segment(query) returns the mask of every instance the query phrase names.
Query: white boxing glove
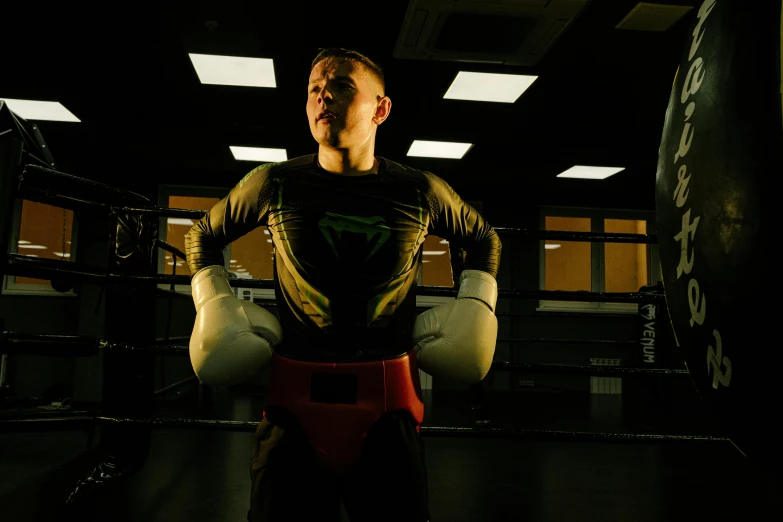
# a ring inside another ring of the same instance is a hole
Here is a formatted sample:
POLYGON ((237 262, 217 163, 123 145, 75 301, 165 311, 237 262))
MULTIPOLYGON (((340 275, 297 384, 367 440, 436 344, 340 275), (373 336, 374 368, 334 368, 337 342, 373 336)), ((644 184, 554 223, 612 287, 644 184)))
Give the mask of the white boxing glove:
POLYGON ((417 354, 418 367, 425 372, 436 377, 441 376, 460 382, 471 384, 479 382, 486 376, 492 363, 496 344, 498 325, 494 312, 498 295, 497 282, 493 276, 485 272, 477 270, 464 270, 461 275, 458 295, 455 301, 436 306, 418 316, 414 328, 413 340, 417 354))
POLYGON ((214 386, 227 386, 243 382, 257 375, 270 364, 274 346, 282 341, 282 329, 278 320, 272 313, 248 301, 237 298, 230 289, 228 272, 222 266, 212 265, 199 270, 194 275, 191 282, 192 293, 197 313, 189 345, 189 352, 193 369, 201 382, 214 386))

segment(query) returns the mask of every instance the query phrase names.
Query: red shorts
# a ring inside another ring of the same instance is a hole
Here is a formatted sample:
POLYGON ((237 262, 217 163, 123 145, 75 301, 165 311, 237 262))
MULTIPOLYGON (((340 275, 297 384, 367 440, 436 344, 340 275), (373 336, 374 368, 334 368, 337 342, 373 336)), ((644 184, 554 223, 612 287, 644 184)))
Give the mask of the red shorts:
POLYGON ((362 453, 365 437, 373 424, 386 412, 405 411, 411 415, 418 431, 423 421, 424 407, 416 357, 414 351, 394 359, 356 363, 324 363, 293 360, 274 354, 271 364, 269 393, 266 403, 267 408, 276 407, 289 412, 300 423, 318 458, 324 466, 338 477, 344 474, 362 453))

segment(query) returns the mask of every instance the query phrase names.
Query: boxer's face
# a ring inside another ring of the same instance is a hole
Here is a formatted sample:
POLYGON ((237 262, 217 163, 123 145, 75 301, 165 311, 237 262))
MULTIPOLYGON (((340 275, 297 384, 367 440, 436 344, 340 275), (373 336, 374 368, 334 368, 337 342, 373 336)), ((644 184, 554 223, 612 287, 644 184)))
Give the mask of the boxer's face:
POLYGON ((316 141, 323 146, 335 149, 348 149, 362 146, 374 138, 377 127, 388 117, 391 104, 389 98, 383 96, 383 87, 373 74, 360 63, 340 58, 329 58, 321 61, 311 71, 308 86, 308 96, 306 110, 311 132, 316 141), (332 112, 334 116, 321 117, 324 111, 332 112))

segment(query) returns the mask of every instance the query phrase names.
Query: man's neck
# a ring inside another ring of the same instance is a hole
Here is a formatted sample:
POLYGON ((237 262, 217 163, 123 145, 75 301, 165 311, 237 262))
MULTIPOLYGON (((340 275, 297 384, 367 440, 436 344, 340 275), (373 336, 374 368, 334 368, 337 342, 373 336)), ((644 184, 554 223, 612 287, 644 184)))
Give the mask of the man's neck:
POLYGON ((378 169, 379 163, 372 153, 372 151, 352 155, 347 152, 332 150, 319 147, 317 160, 320 167, 333 174, 349 176, 358 176, 378 173, 378 169))

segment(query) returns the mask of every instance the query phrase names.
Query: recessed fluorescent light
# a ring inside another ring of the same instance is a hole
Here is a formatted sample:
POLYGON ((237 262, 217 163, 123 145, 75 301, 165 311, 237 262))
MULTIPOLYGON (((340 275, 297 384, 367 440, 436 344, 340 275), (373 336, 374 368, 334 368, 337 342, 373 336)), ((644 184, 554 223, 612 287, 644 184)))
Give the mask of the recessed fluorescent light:
POLYGON ((414 140, 406 156, 456 159, 460 159, 472 148, 473 144, 467 143, 443 142, 414 140))
MULTIPOLYGON (((176 266, 182 266, 183 264, 182 262, 178 262, 177 261, 176 266)), ((175 263, 173 262, 169 262, 167 263, 169 266, 173 266, 175 263)))
POLYGON ((30 244, 30 242, 25 240, 19 240, 18 243, 18 245, 30 244))
POLYGON ((265 240, 269 243, 270 243, 274 242, 270 239, 265 240))
POLYGON ((169 217, 168 219, 167 217, 167 224, 172 225, 180 225, 193 226, 194 222, 190 219, 184 218, 173 218, 169 217))
POLYGON ((18 248, 27 249, 46 249, 47 247, 40 245, 24 244, 20 244, 19 243, 18 248))
POLYGON ((287 154, 285 149, 260 148, 248 147, 230 146, 230 149, 236 160, 249 161, 274 162, 287 161, 287 154))
POLYGON ((11 110, 19 116, 27 120, 41 120, 52 121, 75 122, 81 121, 59 102, 29 100, 11 99, 2 98, 8 105, 11 110))
POLYGON ((445 251, 423 251, 423 254, 426 255, 440 255, 445 254, 445 251))
POLYGON ((646 2, 639 2, 615 28, 620 29, 643 31, 666 31, 681 19, 685 15, 695 7, 691 6, 662 5, 646 2))
POLYGON ((449 241, 445 239, 443 239, 438 243, 441 244, 449 244, 449 241))
POLYGON ((431 261, 428 260, 423 260, 422 263, 427 263, 431 261))
POLYGON ((561 245, 559 244, 546 244, 545 247, 546 250, 552 250, 561 248, 561 245))
POLYGON ((256 87, 276 87, 273 59, 197 54, 190 53, 189 56, 202 84, 225 85, 256 87))
POLYGON ((514 103, 532 84, 538 76, 470 72, 460 71, 455 78, 445 95, 443 99, 450 99, 491 102, 514 103))
POLYGON ((70 253, 54 252, 52 253, 55 255, 65 258, 70 258, 71 256, 71 254, 70 253))
POLYGON ((237 269, 233 271, 237 272, 247 272, 247 269, 241 268, 243 269, 237 269))
POLYGON ((569 178, 592 179, 605 179, 626 169, 623 168, 609 167, 600 167, 576 165, 556 176, 558 177, 569 178))
POLYGON ((230 263, 236 263, 236 260, 230 260, 230 263))

